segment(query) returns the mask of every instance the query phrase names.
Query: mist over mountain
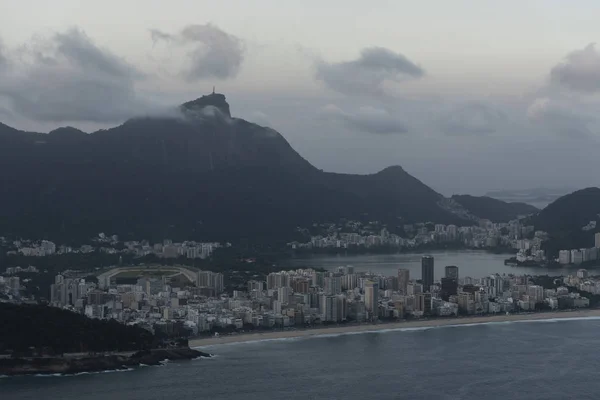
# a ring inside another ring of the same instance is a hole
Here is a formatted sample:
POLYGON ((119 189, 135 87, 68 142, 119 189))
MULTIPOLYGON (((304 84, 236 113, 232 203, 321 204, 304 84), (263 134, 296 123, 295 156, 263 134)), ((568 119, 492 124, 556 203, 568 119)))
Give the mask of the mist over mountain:
POLYGON ((530 189, 514 190, 509 189, 490 191, 483 196, 494 198, 506 202, 520 202, 529 204, 541 209, 545 207, 559 198, 575 191, 577 189, 571 188, 532 188, 530 189))
POLYGON ((494 222, 503 222, 536 213, 539 209, 529 204, 518 202, 513 202, 509 203, 486 196, 479 197, 468 195, 455 195, 451 198, 470 211, 474 215, 483 219, 488 219, 494 222))
MULTIPOLYGON (((233 117, 224 95, 214 93, 183 104, 170 116, 134 118, 117 127, 88 134, 71 127, 59 128, 47 134, 22 131, 0 124, 0 180, 3 194, 0 198, 0 233, 35 238, 60 238, 87 237, 102 231, 121 235, 125 239, 188 239, 261 241, 288 240, 297 226, 346 218, 384 221, 392 230, 406 223, 427 221, 459 224, 472 223, 472 215, 455 202, 449 208, 447 199, 408 173, 401 166, 393 166, 371 175, 355 175, 323 172, 313 166, 293 149, 279 132, 233 117)), ((518 213, 518 208, 498 216, 498 220, 518 213)), ((475 207, 476 198, 472 198, 468 207, 475 207)), ((476 214, 486 215, 480 208, 476 214)))

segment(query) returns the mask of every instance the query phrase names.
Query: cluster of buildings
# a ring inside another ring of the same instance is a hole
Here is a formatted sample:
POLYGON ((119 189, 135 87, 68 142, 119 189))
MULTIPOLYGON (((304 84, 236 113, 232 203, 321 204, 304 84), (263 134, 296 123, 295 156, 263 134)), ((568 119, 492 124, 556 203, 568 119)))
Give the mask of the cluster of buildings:
POLYGON ((129 241, 124 243, 125 247, 125 252, 138 256, 155 255, 164 258, 173 258, 184 257, 192 259, 199 258, 204 259, 210 256, 215 249, 221 247, 221 244, 214 242, 202 243, 191 241, 187 241, 180 243, 173 243, 171 240, 167 239, 160 243, 151 244, 147 241, 129 241))
POLYGON ((531 282, 529 276, 492 275, 481 278, 461 277, 457 266, 446 266, 442 277, 435 277, 435 259, 431 256, 423 256, 421 264, 421 276, 416 280, 408 269, 400 268, 394 277, 355 271, 353 266, 345 266, 329 272, 301 269, 271 273, 263 280, 249 280, 245 290, 224 294, 223 274, 198 270, 195 283, 180 274, 140 277, 130 283, 120 283, 118 279, 110 279, 98 284, 58 275, 51 289, 51 304, 58 307, 70 308, 94 318, 112 318, 129 324, 139 324, 153 330, 159 329, 167 332, 175 326, 183 326, 192 334, 229 329, 302 327, 319 324, 350 322, 365 323, 379 320, 529 311, 545 309, 589 307, 589 300, 570 290, 573 286, 593 293, 600 292, 600 287, 581 269, 576 277, 564 277, 564 285, 554 289, 546 289, 531 282))
POLYGON ((595 295, 600 295, 600 279, 591 276, 588 270, 584 269, 579 269, 575 276, 570 275, 562 278, 563 280, 563 284, 570 287, 573 287, 579 290, 591 293, 595 295))
POLYGON ((7 267, 5 273, 7 275, 15 275, 21 273, 39 273, 39 269, 34 266, 29 266, 25 268, 18 266, 16 267, 7 267))
POLYGON ((594 247, 590 248, 586 248, 565 250, 560 250, 559 253, 558 260, 557 260, 559 264, 566 265, 572 264, 577 265, 584 263, 600 260, 600 233, 596 233, 594 237, 594 247))
POLYGON ((435 243, 457 243, 472 248, 480 248, 509 247, 517 249, 525 247, 540 250, 541 241, 546 233, 538 232, 529 244, 530 239, 526 239, 534 234, 534 227, 522 225, 520 221, 516 220, 505 223, 494 223, 489 220, 482 219, 478 221, 478 225, 459 227, 455 225, 432 224, 420 223, 403 225, 404 235, 391 234, 384 228, 377 232, 365 228, 360 222, 352 221, 341 226, 334 224, 329 224, 324 234, 312 236, 308 242, 292 242, 288 244, 292 249, 348 248, 355 247, 378 247, 415 248, 423 245, 435 243), (351 233, 344 230, 351 230, 351 233), (527 244, 523 244, 525 240, 527 244))
MULTIPOLYGON (((180 319, 180 309, 188 307, 188 300, 193 304, 195 299, 216 299, 224 290, 224 274, 208 271, 195 271, 193 283, 187 277, 180 273, 171 273, 160 276, 152 274, 134 279, 134 283, 119 283, 119 278, 105 279, 99 279, 98 283, 87 282, 83 278, 70 277, 60 274, 55 277, 55 281, 50 288, 50 305, 63 308, 68 308, 94 318, 112 318, 125 322, 136 322, 151 327, 155 324, 161 324, 180 319)), ((126 282, 132 279, 124 278, 126 282)))
MULTIPOLYGON (((18 240, 3 245, 10 248, 7 254, 20 254, 26 256, 35 256, 40 257, 58 254, 80 253, 84 254, 96 251, 112 254, 132 254, 136 256, 140 256, 155 255, 162 258, 173 258, 184 257, 192 259, 198 258, 203 259, 209 257, 215 249, 223 246, 219 243, 213 242, 201 242, 187 241, 179 243, 175 243, 171 240, 167 239, 160 243, 151 243, 147 241, 128 241, 121 243, 117 235, 108 236, 101 232, 97 237, 92 239, 90 244, 86 244, 79 247, 74 247, 62 245, 58 246, 52 241, 44 240, 40 241, 18 240)), ((230 246, 230 244, 225 244, 225 246, 230 246)))
POLYGON ((29 300, 22 295, 22 285, 28 282, 29 277, 22 280, 22 278, 16 275, 23 273, 39 273, 39 270, 33 266, 29 266, 25 268, 17 266, 18 267, 8 267, 2 275, 0 275, 0 299, 12 299, 18 301, 24 301, 29 300))
POLYGON ((55 254, 57 250, 56 244, 54 242, 43 240, 38 243, 30 243, 18 241, 14 243, 17 248, 19 253, 25 256, 35 256, 39 257, 48 256, 55 254))
POLYGON ((0 276, 0 298, 13 299, 20 300, 21 298, 20 294, 21 284, 21 279, 17 276, 0 276))

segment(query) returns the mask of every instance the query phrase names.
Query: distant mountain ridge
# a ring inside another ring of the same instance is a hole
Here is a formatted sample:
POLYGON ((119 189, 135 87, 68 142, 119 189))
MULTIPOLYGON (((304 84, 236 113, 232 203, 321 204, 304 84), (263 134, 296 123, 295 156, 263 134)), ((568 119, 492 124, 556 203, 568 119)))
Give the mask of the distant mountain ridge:
POLYGON ((540 209, 544 208, 548 205, 562 196, 566 195, 575 191, 575 189, 565 188, 531 188, 533 189, 513 190, 499 190, 491 191, 485 194, 484 197, 489 197, 506 202, 519 202, 532 205, 540 209))
POLYGON ((469 195, 453 195, 451 198, 460 204, 474 215, 482 219, 488 219, 494 222, 503 222, 536 213, 539 209, 531 205, 525 203, 515 202, 509 203, 489 197, 477 197, 469 195))
POLYGON ((0 233, 35 238, 85 238, 100 232, 117 233, 123 238, 160 240, 164 238, 211 240, 287 240, 296 227, 320 221, 334 221, 344 218, 381 220, 393 228, 402 224, 425 221, 460 224, 472 223, 473 215, 454 202, 448 207, 448 200, 398 166, 389 167, 375 174, 357 175, 322 172, 298 154, 279 132, 231 116, 230 108, 223 94, 213 94, 182 104, 173 116, 134 118, 117 127, 87 134, 71 127, 59 128, 47 134, 22 131, 0 124, 0 180, 3 194, 0 198, 0 233))

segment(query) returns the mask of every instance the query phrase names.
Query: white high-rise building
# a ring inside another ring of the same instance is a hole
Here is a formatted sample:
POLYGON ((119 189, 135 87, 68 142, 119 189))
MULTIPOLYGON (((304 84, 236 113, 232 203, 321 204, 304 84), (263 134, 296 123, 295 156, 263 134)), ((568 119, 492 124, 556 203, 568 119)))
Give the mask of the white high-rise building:
POLYGON ((324 285, 325 293, 328 295, 336 295, 341 293, 342 292, 342 288, 341 277, 337 276, 332 276, 334 277, 328 277, 324 278, 324 285))
POLYGON ((596 248, 600 248, 600 232, 595 234, 595 246, 596 248))
POLYGON ((559 263, 563 265, 566 265, 571 263, 571 251, 569 250, 560 250, 559 253, 559 263))
POLYGON ((542 286, 536 285, 529 285, 527 289, 528 296, 532 299, 537 303, 539 303, 543 301, 544 297, 544 291, 542 286))
POLYGON ((585 269, 579 269, 577 272, 577 277, 581 279, 587 279, 589 275, 587 270, 585 269))
POLYGON ((323 295, 321 298, 321 317, 323 321, 330 322, 338 322, 338 296, 333 296, 323 295))
POLYGON ((378 315, 379 284, 370 280, 365 283, 365 308, 370 314, 372 318, 376 318, 378 315))
POLYGON ((289 302, 289 297, 290 297, 292 293, 292 289, 289 287, 281 287, 277 289, 277 296, 278 300, 284 304, 288 304, 289 302))
POLYGON ((357 287, 358 282, 357 275, 355 274, 349 274, 341 277, 341 280, 342 290, 352 290, 357 287))
POLYGON ((408 294, 408 289, 409 279, 410 273, 408 269, 407 269, 402 268, 398 269, 398 289, 401 294, 406 295, 408 294))
POLYGON ((581 264, 583 261, 583 255, 581 251, 582 250, 572 249, 571 252, 571 263, 574 264, 581 264))

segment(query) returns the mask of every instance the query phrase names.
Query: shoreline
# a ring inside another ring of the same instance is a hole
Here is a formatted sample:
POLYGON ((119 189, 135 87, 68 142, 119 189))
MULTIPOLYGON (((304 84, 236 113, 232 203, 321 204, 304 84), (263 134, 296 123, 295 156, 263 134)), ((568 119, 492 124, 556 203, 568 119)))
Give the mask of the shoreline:
POLYGON ((164 364, 167 360, 191 360, 201 358, 211 358, 211 354, 187 347, 180 348, 143 350, 130 355, 90 355, 82 357, 38 357, 6 358, 0 359, 0 376, 23 376, 27 375, 42 376, 74 376, 84 374, 101 373, 123 371, 129 371, 142 366, 156 366, 164 364))
POLYGON ((304 338, 332 335, 378 332, 382 331, 407 329, 430 328, 449 326, 477 325, 484 324, 510 322, 529 322, 549 320, 571 319, 575 318, 580 319, 595 317, 600 317, 600 309, 584 309, 580 310, 558 311, 536 313, 501 315, 492 315, 449 318, 386 323, 312 328, 294 330, 253 333, 244 333, 228 336, 214 337, 189 340, 189 347, 194 348, 228 344, 287 339, 304 338))

